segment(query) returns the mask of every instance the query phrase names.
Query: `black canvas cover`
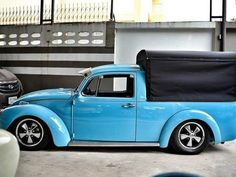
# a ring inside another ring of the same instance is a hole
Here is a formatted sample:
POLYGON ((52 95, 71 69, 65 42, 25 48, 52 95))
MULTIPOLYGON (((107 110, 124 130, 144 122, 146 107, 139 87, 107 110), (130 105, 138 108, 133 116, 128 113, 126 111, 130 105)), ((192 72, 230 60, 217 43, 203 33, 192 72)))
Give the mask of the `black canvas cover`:
POLYGON ((236 53, 232 52, 210 52, 188 51, 153 51, 141 50, 137 56, 137 63, 145 72, 146 76, 147 98, 150 101, 178 101, 203 102, 236 101, 236 53))

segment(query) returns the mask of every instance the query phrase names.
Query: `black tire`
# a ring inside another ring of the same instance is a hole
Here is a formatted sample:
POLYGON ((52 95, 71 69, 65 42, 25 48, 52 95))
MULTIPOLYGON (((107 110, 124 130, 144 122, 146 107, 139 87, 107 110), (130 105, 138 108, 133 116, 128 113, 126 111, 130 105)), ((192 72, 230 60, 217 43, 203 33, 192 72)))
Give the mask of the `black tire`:
POLYGON ((32 117, 25 117, 17 121, 11 126, 11 130, 10 131, 14 134, 17 139, 19 143, 21 151, 22 150, 32 150, 32 151, 45 149, 49 144, 50 140, 50 132, 46 124, 40 120, 36 118, 32 117))
POLYGON ((170 146, 175 152, 183 154, 198 154, 206 149, 209 144, 210 140, 210 134, 207 126, 203 123, 199 121, 194 120, 190 120, 182 123, 176 127, 171 136, 170 142, 170 146))

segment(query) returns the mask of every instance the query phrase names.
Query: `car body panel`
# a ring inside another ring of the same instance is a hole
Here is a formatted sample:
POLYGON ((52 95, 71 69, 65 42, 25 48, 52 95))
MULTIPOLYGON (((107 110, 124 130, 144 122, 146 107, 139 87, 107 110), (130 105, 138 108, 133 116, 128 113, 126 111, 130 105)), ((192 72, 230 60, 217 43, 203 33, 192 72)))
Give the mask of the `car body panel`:
POLYGON ((15 105, 20 104, 18 103, 22 101, 27 102, 43 100, 66 100, 71 98, 73 91, 73 89, 66 89, 60 88, 58 89, 53 89, 41 90, 29 93, 24 95, 14 102, 13 105, 15 105))
POLYGON ((27 104, 25 105, 18 105, 7 108, 1 113, 1 120, 0 118, 1 123, 0 124, 3 129, 8 129, 12 123, 16 120, 20 118, 27 117, 35 117, 41 119, 48 127, 50 131, 55 145, 58 146, 67 146, 70 140, 71 140, 70 135, 67 128, 61 118, 55 113, 51 110, 45 107, 39 105, 31 104, 27 104))
POLYGON ((181 123, 187 120, 199 120, 205 122, 211 129, 214 135, 214 140, 216 144, 222 142, 229 140, 232 140, 236 138, 236 132, 235 130, 236 120, 234 115, 236 115, 236 103, 227 103, 229 102, 221 103, 197 103, 163 102, 158 103, 156 102, 137 102, 137 131, 136 135, 137 137, 136 141, 160 141, 160 146, 166 146, 171 134, 175 128, 181 123))
POLYGON ((169 118, 162 129, 160 138, 160 147, 164 147, 163 148, 168 146, 171 135, 175 128, 181 123, 188 120, 198 120, 203 122, 207 124, 210 128, 213 133, 214 143, 217 144, 221 142, 222 142, 221 137, 220 129, 219 129, 218 125, 214 119, 208 114, 202 111, 196 110, 185 110, 177 113, 170 118, 169 118))
POLYGON ((130 108, 124 108, 121 106, 129 103, 135 105, 136 101, 133 99, 115 99, 105 100, 101 98, 76 98, 74 106, 74 126, 75 140, 84 140, 107 141, 135 141, 135 133, 136 111, 136 107, 130 108))
POLYGON ((67 128, 70 135, 72 137, 72 110, 72 106, 73 96, 72 98, 73 89, 64 89, 61 88, 57 89, 51 89, 43 90, 32 92, 21 97, 15 102, 13 103, 13 107, 14 105, 23 104, 27 104, 40 105, 47 108, 57 114, 63 122, 67 128))

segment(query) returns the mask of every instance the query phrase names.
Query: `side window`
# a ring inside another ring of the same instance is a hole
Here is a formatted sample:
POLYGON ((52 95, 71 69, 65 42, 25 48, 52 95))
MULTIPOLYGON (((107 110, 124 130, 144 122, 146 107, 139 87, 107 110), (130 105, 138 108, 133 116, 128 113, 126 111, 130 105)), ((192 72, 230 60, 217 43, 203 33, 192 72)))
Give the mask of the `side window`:
POLYGON ((133 97, 134 95, 134 76, 132 75, 105 75, 97 77, 96 77, 91 80, 88 84, 83 91, 83 94, 88 96, 107 97, 133 97))

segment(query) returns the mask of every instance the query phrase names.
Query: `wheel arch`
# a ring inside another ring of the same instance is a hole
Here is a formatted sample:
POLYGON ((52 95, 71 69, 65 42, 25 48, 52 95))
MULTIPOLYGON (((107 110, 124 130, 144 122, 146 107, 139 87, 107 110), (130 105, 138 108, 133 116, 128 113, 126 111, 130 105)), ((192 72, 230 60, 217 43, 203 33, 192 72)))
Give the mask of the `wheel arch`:
POLYGON ((3 128, 6 129, 11 128, 12 125, 16 122, 26 117, 33 117, 38 119, 44 123, 48 128, 51 134, 52 139, 54 144, 57 146, 67 146, 70 140, 71 140, 70 135, 67 128, 64 123, 61 119, 56 113, 49 109, 45 107, 38 105, 29 104, 27 105, 13 106, 5 109, 2 114, 1 117, 6 120, 3 125, 3 128))
POLYGON ((176 127, 180 124, 186 121, 193 121, 193 120, 201 122, 206 125, 210 133, 211 137, 213 140, 215 144, 221 143, 221 136, 220 129, 217 123, 212 116, 211 116, 207 113, 203 111, 197 110, 185 110, 177 113, 170 117, 163 127, 161 132, 159 141, 160 145, 160 147, 164 148, 168 147, 171 136, 176 127))

